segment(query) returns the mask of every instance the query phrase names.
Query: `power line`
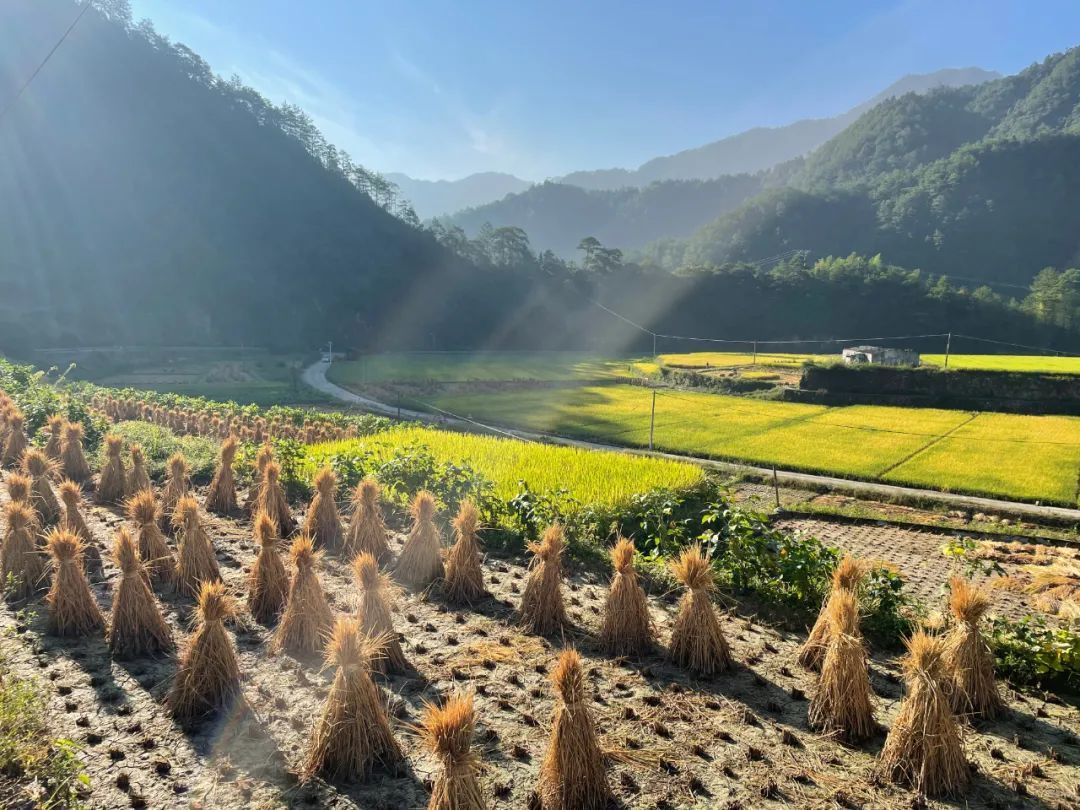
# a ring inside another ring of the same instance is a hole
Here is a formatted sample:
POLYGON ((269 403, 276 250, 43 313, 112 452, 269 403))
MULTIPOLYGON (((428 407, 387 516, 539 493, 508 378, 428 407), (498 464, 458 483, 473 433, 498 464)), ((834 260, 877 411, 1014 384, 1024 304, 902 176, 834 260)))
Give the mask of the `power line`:
POLYGON ((71 33, 92 4, 92 0, 87 0, 72 22, 61 37, 18 90, 15 95, 0 111, 0 121, 2 121, 18 101, 29 86, 34 80, 71 33))
POLYGON ((952 337, 962 338, 990 344, 1026 349, 1034 351, 1049 352, 1061 356, 1075 357, 1079 355, 1046 347, 1040 347, 1017 343, 977 337, 958 333, 954 333, 952 337))

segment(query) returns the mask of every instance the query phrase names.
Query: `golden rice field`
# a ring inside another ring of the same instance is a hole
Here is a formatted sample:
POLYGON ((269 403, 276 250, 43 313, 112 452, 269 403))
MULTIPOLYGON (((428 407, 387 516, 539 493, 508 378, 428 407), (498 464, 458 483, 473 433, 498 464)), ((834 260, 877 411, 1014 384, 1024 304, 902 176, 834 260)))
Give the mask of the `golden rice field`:
POLYGON ((307 457, 312 467, 318 467, 327 456, 367 450, 380 460, 385 460, 411 446, 424 446, 441 462, 466 463, 493 483, 496 495, 503 499, 513 498, 518 492, 519 481, 525 480, 533 491, 545 493, 565 488, 578 502, 603 506, 624 503, 633 495, 657 488, 681 489, 701 482, 704 474, 700 467, 689 463, 587 450, 418 427, 404 427, 357 439, 315 445, 309 448, 307 457))
POLYGON ((837 354, 810 354, 767 352, 759 352, 755 355, 751 352, 694 352, 690 353, 674 353, 660 354, 657 358, 661 364, 674 367, 694 368, 750 366, 754 364, 787 367, 797 367, 808 361, 828 362, 838 358, 837 354))
MULTIPOLYGON (((994 355, 950 354, 948 367, 952 369, 1080 374, 1080 357, 1069 357, 1034 355, 994 355)), ((694 352, 684 353, 661 354, 658 359, 665 365, 688 368, 733 367, 753 365, 756 358, 751 352, 694 352)), ((797 367, 806 362, 833 362, 839 360, 839 354, 815 354, 759 352, 756 356, 757 364, 784 367, 797 367)), ((944 354, 922 354, 921 358, 923 365, 944 366, 944 354)))
MULTIPOLYGON (((1037 355, 963 355, 951 354, 949 358, 949 368, 977 370, 1080 374, 1080 357, 1041 356, 1037 355)), ((944 355, 926 354, 920 357, 925 365, 943 366, 944 362, 944 355)))
MULTIPOLYGON (((1034 501, 1075 504, 1080 463, 1080 417, 977 414, 959 411, 860 405, 841 407, 757 400, 715 394, 660 391, 656 399, 655 445, 658 449, 822 473, 1034 501)), ((648 445, 652 391, 634 386, 607 385, 568 389, 522 390, 436 396, 431 402, 442 409, 483 421, 639 447, 648 445)))

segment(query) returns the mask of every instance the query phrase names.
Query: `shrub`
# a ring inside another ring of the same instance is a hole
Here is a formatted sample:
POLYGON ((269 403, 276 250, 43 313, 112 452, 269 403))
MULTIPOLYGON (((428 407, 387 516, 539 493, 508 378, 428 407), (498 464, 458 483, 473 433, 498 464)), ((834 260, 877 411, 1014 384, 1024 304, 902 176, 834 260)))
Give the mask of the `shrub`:
POLYGON ((993 620, 987 640, 994 653, 997 674, 1016 683, 1038 685, 1060 684, 1076 688, 1080 683, 1080 633, 1063 626, 1055 627, 1048 625, 1044 617, 1027 615, 1017 622, 999 617, 993 620))
POLYGON ((40 435, 49 417, 55 414, 60 414, 70 421, 80 422, 84 429, 84 446, 90 450, 96 449, 107 427, 107 423, 89 411, 87 398, 79 394, 77 388, 64 384, 66 371, 51 381, 47 372, 25 365, 17 365, 0 357, 0 388, 15 400, 24 416, 26 433, 42 444, 47 438, 40 435))

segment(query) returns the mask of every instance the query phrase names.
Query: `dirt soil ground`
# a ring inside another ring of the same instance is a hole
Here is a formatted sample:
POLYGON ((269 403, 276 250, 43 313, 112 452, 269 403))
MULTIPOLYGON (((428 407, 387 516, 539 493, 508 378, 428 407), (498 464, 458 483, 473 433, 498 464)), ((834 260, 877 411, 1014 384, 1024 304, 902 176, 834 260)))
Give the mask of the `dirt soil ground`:
MULTIPOLYGON (((48 694, 55 734, 77 741, 93 786, 84 801, 91 808, 425 807, 435 765, 409 727, 418 722, 424 701, 435 701, 455 687, 475 690, 478 722, 475 747, 482 765, 485 795, 492 808, 528 807, 545 749, 553 705, 549 672, 563 644, 574 644, 584 656, 593 712, 605 749, 611 752, 609 779, 618 806, 630 808, 722 807, 912 807, 913 794, 898 787, 871 784, 868 778, 884 737, 853 749, 812 733, 806 725, 807 698, 814 690, 814 677, 794 660, 803 635, 784 632, 732 609, 722 623, 738 663, 734 671, 707 681, 693 678, 666 662, 661 651, 640 662, 604 658, 595 641, 606 592, 606 576, 572 569, 563 591, 574 626, 564 639, 542 639, 522 633, 514 626, 514 613, 527 571, 525 560, 491 554, 483 562, 490 597, 466 611, 446 606, 437 590, 425 593, 402 590, 393 616, 415 674, 380 682, 409 762, 398 774, 376 773, 366 784, 298 784, 290 772, 300 760, 334 674, 318 660, 267 653, 270 630, 242 617, 232 628, 243 669, 246 708, 191 732, 181 731, 162 709, 161 700, 176 666, 172 658, 113 661, 101 638, 62 640, 45 634, 45 610, 40 602, 0 609, 0 643, 15 669, 38 678, 48 694)), ((1010 710, 1003 719, 966 731, 966 749, 975 777, 968 795, 944 806, 1075 808, 1080 800, 1080 711, 1052 695, 1021 694, 1005 689, 1010 710)), ((239 596, 255 550, 246 521, 211 518, 207 521, 227 585, 239 596)), ((875 650, 870 667, 878 721, 888 727, 904 691, 895 659, 875 650)), ((97 599, 107 611, 118 573, 105 552, 123 518, 113 509, 86 507, 88 523, 107 561, 104 575, 92 583, 97 599)), ((335 610, 354 610, 355 592, 348 563, 328 556, 320 574, 335 610)), ((161 595, 171 625, 179 638, 187 634, 193 602, 167 593, 161 595)), ((843 536, 874 557, 892 549, 898 537, 869 530, 843 536)), ((661 593, 650 598, 662 642, 667 640, 678 595, 661 593)))

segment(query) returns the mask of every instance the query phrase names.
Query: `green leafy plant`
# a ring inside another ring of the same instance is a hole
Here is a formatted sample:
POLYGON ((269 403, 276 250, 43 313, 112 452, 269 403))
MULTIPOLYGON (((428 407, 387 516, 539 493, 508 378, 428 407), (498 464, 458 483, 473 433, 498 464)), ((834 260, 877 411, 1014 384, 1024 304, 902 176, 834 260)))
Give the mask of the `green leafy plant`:
POLYGON ((882 566, 877 566, 868 570, 863 580, 860 596, 863 617, 862 624, 864 631, 876 641, 889 645, 897 645, 914 630, 915 624, 924 611, 921 605, 904 591, 904 580, 895 570, 882 566))
POLYGON ((89 786, 89 779, 83 771, 78 755, 78 746, 70 740, 50 738, 46 721, 46 707, 41 686, 32 680, 16 675, 0 660, 0 772, 28 785, 36 783, 36 806, 53 810, 74 810, 81 807, 79 791, 89 786))
POLYGON ((1050 626, 1042 616, 1028 615, 1017 621, 997 617, 992 621, 987 640, 995 656, 998 674, 1017 683, 1037 685, 1060 683, 1074 688, 1080 684, 1080 633, 1063 626, 1050 626))
POLYGON ((979 547, 978 542, 969 537, 951 537, 942 548, 942 554, 946 557, 959 563, 963 575, 969 579, 979 576, 1004 575, 1006 570, 995 560, 978 557, 976 553, 979 547))

